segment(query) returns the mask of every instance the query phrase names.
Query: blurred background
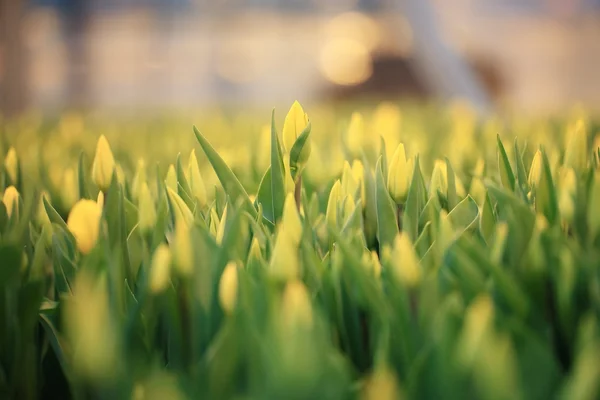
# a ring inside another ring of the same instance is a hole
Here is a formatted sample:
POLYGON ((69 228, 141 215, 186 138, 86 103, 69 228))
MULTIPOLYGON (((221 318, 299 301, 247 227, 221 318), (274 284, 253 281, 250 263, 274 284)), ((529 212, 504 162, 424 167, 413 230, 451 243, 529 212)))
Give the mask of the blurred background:
POLYGON ((33 108, 52 112, 67 109, 102 109, 139 112, 145 110, 198 108, 206 105, 225 104, 265 107, 290 104, 295 99, 306 102, 376 98, 412 98, 437 101, 457 97, 468 99, 483 110, 497 108, 525 110, 540 113, 553 112, 577 103, 595 111, 600 108, 600 0, 40 0, 0 0, 0 109, 6 116, 33 108))

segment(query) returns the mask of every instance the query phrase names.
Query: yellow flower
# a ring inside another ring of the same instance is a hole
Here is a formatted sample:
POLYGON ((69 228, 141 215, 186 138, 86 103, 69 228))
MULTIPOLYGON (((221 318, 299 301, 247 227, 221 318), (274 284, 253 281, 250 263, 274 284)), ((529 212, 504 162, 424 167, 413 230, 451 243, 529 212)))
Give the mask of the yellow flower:
POLYGON ((180 222, 188 226, 188 227, 192 225, 194 220, 193 214, 184 201, 174 190, 167 186, 167 193, 173 213, 175 217, 175 221, 176 223, 180 222))
POLYGON ((143 159, 138 160, 138 161, 134 177, 132 183, 131 191, 132 193, 132 199, 137 200, 141 190, 141 186, 146 183, 147 179, 145 163, 143 159))
POLYGON ((399 233, 394 240, 392 255, 394 271, 393 271, 397 279, 408 287, 412 288, 418 285, 421 279, 421 271, 418 257, 415 251, 412 243, 409 237, 403 233, 399 233))
POLYGON ((363 116, 359 112, 354 112, 351 116, 350 122, 347 130, 346 137, 346 145, 349 151, 353 158, 361 158, 365 142, 367 140, 365 136, 365 126, 363 116))
POLYGON ((434 195, 439 191, 443 196, 447 195, 448 190, 447 167, 445 162, 440 160, 436 160, 434 165, 434 169, 431 177, 429 193, 430 197, 434 195))
POLYGON ((207 204, 207 194, 205 185, 201 175, 197 160, 195 153, 195 150, 192 150, 189 160, 188 165, 189 184, 191 189, 192 193, 198 202, 198 206, 203 209, 207 204))
POLYGON ((98 141, 92 167, 92 178, 96 185, 103 191, 107 191, 111 183, 113 172, 115 168, 115 161, 109 144, 105 136, 101 135, 98 141))
POLYGON ((225 229, 227 221, 227 219, 228 205, 226 204, 223 210, 223 213, 219 222, 219 224, 216 233, 216 242, 221 245, 225 234, 225 229))
POLYGON ((388 171, 387 187, 392 197, 397 204, 401 204, 405 202, 408 191, 409 180, 406 156, 404 146, 401 142, 397 148, 392 157, 388 171))
POLYGON ((577 171, 581 171, 586 168, 588 156, 587 137, 587 129, 583 120, 578 120, 567 135, 567 141, 564 161, 564 165, 574 168, 577 171))
POLYGON ((575 198, 577 190, 577 180, 575 172, 572 168, 561 168, 559 175, 558 190, 559 188, 559 207, 560 213, 565 221, 571 222, 574 216, 575 210, 575 198))
POLYGON ((178 181, 177 176, 174 165, 170 164, 168 168, 167 174, 165 180, 166 186, 172 190, 177 193, 178 191, 178 181))
POLYGON ((15 210, 17 216, 19 213, 19 200, 20 196, 18 191, 14 186, 10 186, 5 189, 2 200, 6 208, 7 213, 10 218, 15 210))
POLYGON ((475 360, 477 353, 486 337, 488 331, 492 328, 492 324, 494 316, 494 307, 492 299, 487 295, 479 295, 471 304, 466 311, 466 316, 458 347, 460 357, 465 364, 469 365, 475 360))
POLYGON ((338 179, 334 184, 330 192, 330 193, 327 205, 326 214, 326 219, 330 227, 337 227, 337 222, 338 204, 340 200, 341 192, 340 194, 341 188, 341 184, 338 179))
MULTIPOLYGON (((290 153, 293 146, 296 141, 308 124, 309 120, 307 115, 298 101, 295 100, 284 120, 283 133, 283 146, 286 152, 290 153)), ((311 150, 311 143, 310 138, 305 143, 303 147, 298 160, 298 164, 302 166, 307 163, 311 150)))
POLYGON ((282 321, 286 327, 291 328, 299 327, 304 328, 310 328, 313 324, 313 315, 311 301, 307 290, 304 284, 298 280, 291 280, 286 284, 282 298, 282 321))
POLYGON ((388 366, 378 366, 375 370, 371 377, 368 379, 361 397, 362 400, 398 400, 403 398, 397 378, 394 372, 388 366))
POLYGON ((363 163, 359 160, 354 160, 352 166, 352 175, 355 181, 359 184, 360 188, 360 196, 362 203, 363 209, 366 205, 366 191, 364 178, 365 174, 363 163))
POLYGON ((143 182, 141 186, 138 201, 138 222, 141 232, 147 232, 153 229, 156 223, 157 218, 155 206, 154 201, 151 194, 146 182, 143 182))
POLYGON ((286 231, 289 234, 292 241, 296 246, 299 245, 301 239, 302 233, 302 223, 300 217, 298 213, 297 208, 293 194, 288 193, 284 202, 284 207, 281 225, 285 225, 286 231))
POLYGON ((89 253, 96 243, 99 233, 99 228, 102 210, 100 209, 95 201, 86 199, 81 199, 74 205, 69 214, 67 221, 67 225, 76 240, 77 246, 81 253, 85 254, 89 253))
POLYGON ((224 269, 219 282, 219 302, 221 307, 227 314, 231 315, 235 308, 237 302, 238 292, 238 268, 236 262, 229 262, 224 269))
POLYGON ((344 196, 350 196, 354 198, 356 197, 359 187, 359 183, 355 178, 349 163, 345 160, 341 180, 341 194, 344 196))
POLYGON ((260 260, 262 259, 262 254, 261 250, 260 245, 257 238, 255 237, 254 237, 251 244, 247 259, 248 259, 248 264, 253 261, 260 260))
POLYGON ((5 159, 4 163, 6 171, 12 183, 16 184, 18 176, 18 158, 15 148, 11 147, 8 152, 5 159))
POLYGON ((534 156, 530 169, 528 177, 528 183, 532 188, 537 187, 540 181, 542 174, 542 155, 540 150, 537 150, 534 156))
POLYGON ((299 274, 300 267, 298 257, 298 248, 291 236, 287 231, 285 225, 280 225, 275 244, 271 258, 269 274, 276 279, 285 281, 297 278, 299 274))
POLYGON ((175 226, 175 232, 172 247, 174 265, 182 276, 189 276, 192 274, 193 270, 194 257, 192 244, 190 234, 190 227, 186 224, 180 221, 176 221, 175 226))
POLYGON ((70 208, 76 203, 79 198, 79 193, 76 175, 74 168, 69 168, 64 171, 61 191, 60 191, 63 203, 66 208, 70 208))
POLYGON ((151 292, 155 294, 162 292, 167 288, 170 278, 171 256, 171 252, 169 248, 166 244, 162 243, 156 249, 152 258, 149 281, 149 287, 151 292))

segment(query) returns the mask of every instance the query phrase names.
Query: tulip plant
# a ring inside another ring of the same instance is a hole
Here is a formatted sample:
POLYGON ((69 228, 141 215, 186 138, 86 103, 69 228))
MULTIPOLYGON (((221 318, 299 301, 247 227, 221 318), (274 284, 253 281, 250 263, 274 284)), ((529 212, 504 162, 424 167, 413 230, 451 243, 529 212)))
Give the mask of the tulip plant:
POLYGON ((2 122, 0 188, 0 398, 13 399, 424 399, 598 399, 600 392, 600 143, 593 119, 580 114, 550 121, 480 119, 463 106, 432 110, 387 104, 338 116, 328 108, 316 109, 314 122, 296 101, 280 125, 272 113, 270 125, 260 129, 263 118, 218 119, 210 130, 189 129, 184 136, 114 136, 95 133, 92 119, 65 117, 54 132, 31 120, 2 122), (190 156, 166 160, 157 153, 181 150, 190 156), (154 140, 154 152, 139 158, 139 148, 154 140), (41 144, 39 154, 31 149, 36 140, 41 144))

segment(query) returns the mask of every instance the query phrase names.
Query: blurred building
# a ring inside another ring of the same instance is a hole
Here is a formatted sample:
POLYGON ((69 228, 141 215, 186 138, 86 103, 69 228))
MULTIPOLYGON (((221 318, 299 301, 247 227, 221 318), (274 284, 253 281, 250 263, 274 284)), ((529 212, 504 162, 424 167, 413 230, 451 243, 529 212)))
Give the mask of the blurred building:
MULTIPOLYGON (((191 107, 218 102, 249 103, 270 106, 297 98, 306 101, 327 98, 339 99, 365 95, 429 97, 437 94, 423 63, 414 63, 420 51, 426 51, 430 44, 417 40, 415 21, 395 5, 410 2, 406 0, 36 0, 0 0, 1 5, 21 3, 22 12, 23 66, 19 69, 29 105, 53 109, 79 105, 125 109, 161 107, 191 107)), ((599 0, 432 0, 433 25, 446 45, 463 56, 467 67, 497 103, 534 110, 557 109, 578 101, 600 109, 600 81, 594 69, 600 55, 599 0)), ((15 72, 15 66, 10 66, 9 48, 4 44, 0 59, 0 90, 17 81, 6 78, 15 72)))

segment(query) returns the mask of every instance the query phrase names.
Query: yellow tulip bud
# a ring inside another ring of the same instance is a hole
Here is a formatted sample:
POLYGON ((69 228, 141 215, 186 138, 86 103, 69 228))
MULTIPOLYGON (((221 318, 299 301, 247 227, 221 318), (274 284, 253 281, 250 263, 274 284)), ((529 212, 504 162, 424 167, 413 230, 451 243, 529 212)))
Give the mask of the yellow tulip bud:
POLYGON ((14 186, 10 186, 6 188, 2 197, 2 200, 6 208, 7 213, 10 218, 14 210, 17 217, 19 213, 19 200, 20 196, 18 191, 14 186))
POLYGON ((169 284, 171 264, 171 252, 169 248, 166 244, 162 243, 156 249, 153 255, 150 271, 149 282, 149 288, 152 293, 157 294, 165 290, 169 284))
POLYGON ((203 208, 207 205, 207 194, 205 185, 200 172, 197 159, 195 154, 195 150, 192 150, 189 160, 188 165, 189 184, 192 192, 198 203, 198 207, 203 208))
POLYGON ((402 393, 395 373, 388 366, 381 366, 376 368, 372 376, 368 379, 361 397, 362 400, 394 400, 403 399, 402 393))
POLYGON ((174 265, 179 273, 184 276, 189 276, 192 274, 194 265, 194 257, 192 244, 190 234, 190 226, 181 222, 175 222, 175 232, 172 247, 174 265))
POLYGON ((216 242, 221 245, 224 237, 227 220, 228 205, 226 204, 223 210, 223 213, 218 226, 216 233, 216 242))
POLYGON ((292 241, 296 246, 299 245, 302 235, 302 223, 299 215, 297 209, 295 201, 293 194, 288 193, 285 200, 283 213, 281 225, 285 225, 286 231, 289 234, 292 241))
POLYGON ((341 180, 341 194, 344 196, 348 196, 356 197, 359 187, 359 183, 354 177, 352 170, 349 163, 345 160, 341 180))
POLYGON ((235 308, 238 295, 238 267, 235 262, 229 262, 224 269, 219 282, 219 302, 221 307, 227 314, 231 315, 235 308))
POLYGON ((575 198, 577 190, 577 180, 575 172, 572 168, 564 168, 560 170, 558 183, 559 197, 559 207, 560 213, 565 221, 571 222, 574 216, 575 210, 575 198))
POLYGON ((40 226, 49 225, 51 224, 51 222, 48 215, 44 205, 44 200, 43 202, 44 197, 49 203, 49 197, 47 192, 43 191, 42 191, 40 195, 36 217, 37 222, 40 226))
POLYGON ((446 163, 440 160, 436 160, 434 165, 434 169, 432 173, 430 184, 430 191, 429 193, 430 197, 438 193, 438 191, 444 195, 446 195, 448 190, 447 167, 446 163))
POLYGON ((143 159, 138 160, 138 161, 134 177, 132 183, 131 191, 132 193, 132 198, 137 201, 142 185, 147 182, 147 176, 145 163, 143 159))
POLYGON ((188 227, 193 225, 194 218, 192 213, 182 198, 171 188, 167 186, 167 193, 170 203, 170 205, 174 214, 176 223, 180 222, 188 227))
POLYGON ((118 371, 115 367, 118 363, 118 345, 117 328, 113 323, 113 318, 111 317, 107 285, 105 275, 99 279, 90 270, 85 269, 76 275, 73 287, 73 297, 65 303, 64 316, 64 325, 73 352, 72 365, 78 373, 96 381, 105 382, 115 377, 118 371))
POLYGON ((366 191, 364 177, 365 173, 363 163, 359 160, 354 160, 352 166, 351 170, 353 178, 357 182, 360 187, 360 196, 362 203, 363 209, 366 205, 366 191))
MULTIPOLYGON (((298 101, 295 101, 289 111, 285 118, 284 123, 282 137, 283 135, 283 146, 286 152, 290 153, 293 146, 297 139, 302 133, 309 121, 307 115, 298 101)), ((298 164, 302 166, 307 163, 311 150, 311 143, 310 138, 305 143, 298 160, 298 164)))
POLYGON ((138 222, 140 231, 144 233, 151 231, 154 227, 156 223, 157 218, 155 206, 154 201, 151 194, 146 182, 143 182, 140 189, 138 201, 138 222))
POLYGON ((326 219, 328 223, 331 227, 337 227, 337 222, 338 204, 340 200, 341 193, 341 184, 339 180, 337 180, 331 189, 328 201, 326 212, 326 219))
POLYGON ((371 258, 371 265, 372 271, 375 277, 375 278, 379 279, 381 275, 381 273, 382 267, 378 256, 376 252, 372 250, 370 254, 371 258))
POLYGON ((216 238, 218 229, 219 218, 215 208, 213 207, 210 212, 210 216, 209 231, 210 232, 212 236, 216 238))
POLYGON ((542 163, 543 162, 542 158, 542 154, 540 150, 537 150, 534 156, 529 172, 528 178, 528 182, 529 186, 533 188, 538 186, 542 175, 542 170, 543 166, 542 163))
POLYGON ((279 228, 270 262, 270 268, 269 273, 276 279, 285 281, 297 278, 299 274, 300 267, 298 257, 298 248, 291 236, 286 230, 285 225, 281 225, 279 228))
POLYGON ((286 327, 291 328, 299 327, 302 328, 311 328, 313 324, 313 316, 312 307, 308 291, 303 283, 298 280, 291 280, 286 284, 282 298, 282 321, 286 327))
POLYGON ((482 343, 486 337, 489 330, 492 326, 494 315, 494 307, 492 299, 487 295, 480 295, 471 303, 466 312, 466 317, 458 346, 460 358, 465 364, 469 365, 473 362, 482 343))
POLYGON ((365 143, 368 139, 366 137, 364 120, 362 114, 355 112, 351 115, 350 121, 346 135, 346 145, 348 150, 353 158, 361 158, 365 143))
POLYGON ((79 198, 79 193, 76 174, 74 168, 69 168, 65 170, 63 177, 62 187, 60 192, 63 204, 66 208, 70 208, 76 203, 79 198))
POLYGON ((110 186, 113 173, 115 169, 115 161, 109 144, 105 136, 101 135, 97 143, 96 151, 92 167, 92 178, 95 183, 102 191, 106 191, 110 186))
POLYGON ((397 279, 408 287, 412 288, 419 284, 421 277, 421 270, 418 257, 415 251, 412 243, 409 237, 403 233, 399 233, 394 240, 392 254, 394 273, 397 279))
POLYGON ((178 181, 174 165, 170 164, 168 168, 167 174, 165 180, 166 186, 172 190, 176 193, 178 192, 178 181))
POLYGON ((79 251, 84 254, 89 253, 95 245, 99 234, 99 228, 101 217, 101 210, 95 201, 86 199, 81 199, 74 205, 69 214, 67 221, 67 226, 75 238, 79 251))
POLYGON ((392 157, 388 171, 387 187, 392 197, 397 204, 401 204, 405 202, 408 191, 409 183, 409 179, 406 156, 404 146, 401 142, 397 148, 392 157))
POLYGON ((260 244, 257 238, 255 236, 252 240, 250 248, 247 259, 247 264, 249 264, 255 261, 263 259, 262 258, 262 254, 260 244))
POLYGON ((97 204, 101 211, 104 207, 104 194, 101 190, 98 194, 97 199, 97 204))
POLYGON ((15 148, 11 147, 8 152, 5 159, 4 165, 7 173, 12 183, 16 184, 18 176, 18 158, 15 148))
POLYGON ((588 158, 587 135, 587 129, 583 120, 578 120, 572 128, 567 136, 567 141, 564 160, 564 165, 571 167, 577 171, 581 171, 586 168, 588 158))

